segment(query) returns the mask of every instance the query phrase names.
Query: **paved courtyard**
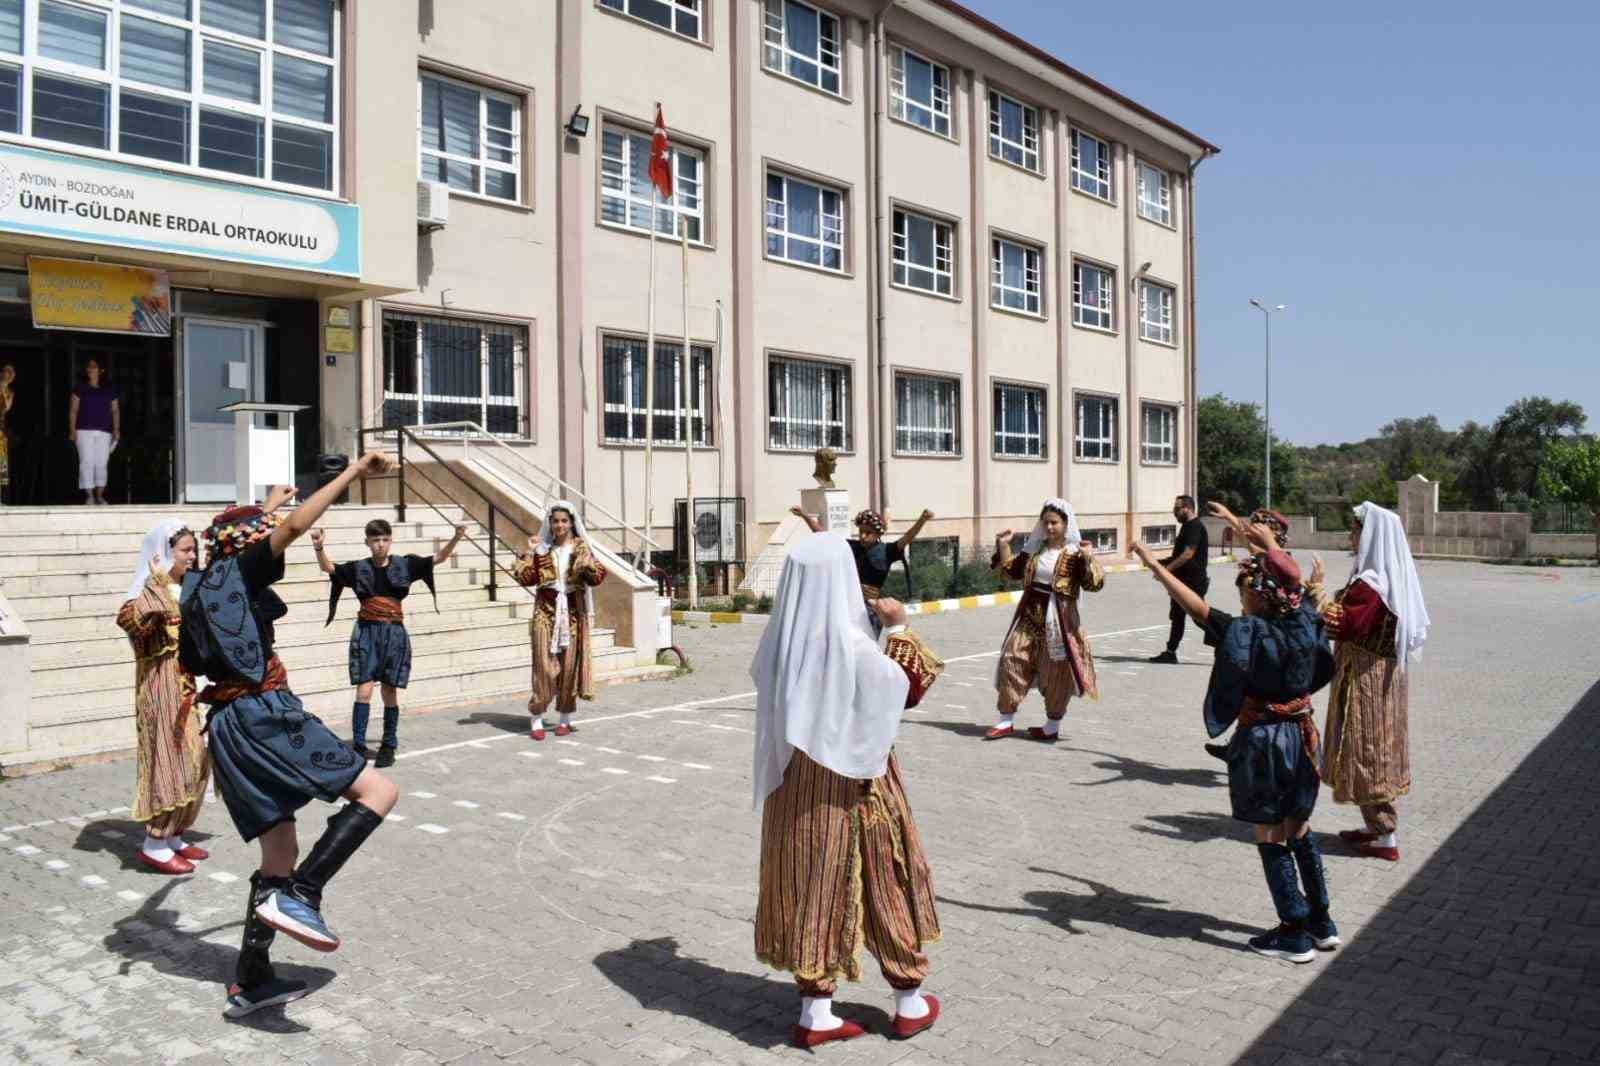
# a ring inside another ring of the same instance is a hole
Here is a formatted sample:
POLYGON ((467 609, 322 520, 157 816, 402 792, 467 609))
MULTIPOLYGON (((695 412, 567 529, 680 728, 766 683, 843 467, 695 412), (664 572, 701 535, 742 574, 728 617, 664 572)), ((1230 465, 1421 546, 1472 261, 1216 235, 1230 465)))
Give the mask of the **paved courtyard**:
MULTIPOLYGON (((323 957, 280 938, 279 968, 314 985, 307 1000, 233 1024, 219 1017, 255 852, 238 842, 218 801, 199 822, 214 857, 189 879, 165 879, 134 865, 130 760, 0 783, 0 1062, 154 1062, 726 1064, 809 1059, 842 1063, 1594 1063, 1600 1055, 1600 867, 1596 652, 1600 573, 1431 562, 1420 565, 1435 627, 1411 694, 1415 794, 1402 803, 1402 860, 1395 865, 1351 856, 1330 834, 1359 821, 1325 797, 1318 813, 1344 949, 1299 968, 1253 956, 1243 942, 1274 918, 1247 829, 1229 819, 1222 766, 1203 753, 1199 709, 1209 659, 1191 628, 1180 667, 1144 665, 1165 639, 1165 598, 1145 574, 1116 575, 1083 609, 1102 672, 1102 699, 1072 705, 1060 746, 978 740, 993 713, 991 674, 1008 607, 913 620, 951 668, 902 728, 898 748, 932 866, 944 932, 927 986, 946 1006, 937 1028, 903 1044, 875 1035, 808 1053, 784 1047, 796 1003, 790 983, 753 960, 751 945, 759 815, 750 809, 751 686, 745 673, 759 627, 678 630, 696 671, 676 681, 603 690, 570 742, 532 743, 513 701, 406 718, 395 816, 331 887, 327 910, 346 947, 323 957)), ((840 987, 839 1012, 884 1031, 893 1001, 868 959, 864 982, 840 987)), ((301 818, 303 848, 333 808, 315 805, 301 818)), ((1235 608, 1228 571, 1215 570, 1213 601, 1235 608)), ((1043 718, 1035 695, 1018 724, 1043 718)), ((1344 577, 1347 561, 1328 558, 1332 578, 1344 577)))

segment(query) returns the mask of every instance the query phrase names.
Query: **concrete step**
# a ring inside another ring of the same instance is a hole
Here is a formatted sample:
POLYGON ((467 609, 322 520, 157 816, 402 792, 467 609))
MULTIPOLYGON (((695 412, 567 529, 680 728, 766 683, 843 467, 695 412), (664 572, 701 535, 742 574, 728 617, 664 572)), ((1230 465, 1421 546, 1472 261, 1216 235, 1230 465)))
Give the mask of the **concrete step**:
MULTIPOLYGON (((81 553, 93 556, 95 568, 111 568, 114 559, 117 569, 131 568, 138 557, 145 529, 134 532, 108 532, 93 524, 62 531, 13 531, 0 529, 0 557, 48 557, 81 553)), ((435 541, 449 540, 455 524, 434 519, 430 521, 415 521, 393 525, 396 544, 433 547, 435 541)), ((356 557, 357 552, 364 552, 364 522, 334 527, 323 524, 328 544, 343 549, 333 553, 337 558, 356 557)), ((463 520, 471 537, 480 538, 484 535, 475 522, 463 520)), ((310 540, 306 537, 297 542, 291 551, 310 550, 310 540)))
MULTIPOLYGON (((57 571, 41 570, 22 575, 0 576, 0 585, 9 599, 15 601, 22 597, 65 596, 76 594, 106 594, 125 595, 132 571, 131 563, 128 570, 57 571)), ((435 584, 442 590, 448 580, 480 585, 487 583, 487 558, 458 554, 435 569, 435 584)), ((328 578, 321 570, 311 552, 300 552, 298 545, 286 555, 285 576, 280 584, 322 581, 326 585, 328 578)), ((395 554, 433 555, 432 551, 408 551, 402 549, 395 554)), ((426 592, 425 586, 413 586, 413 595, 426 592)), ((73 556, 80 563, 91 559, 87 556, 73 556)), ((334 552, 333 559, 347 561, 339 553, 334 552)), ((474 552, 469 548, 462 548, 461 553, 474 552)), ((502 571, 501 581, 507 580, 502 571)))
MULTIPOLYGON (((174 505, 150 507, 10 507, 0 510, 0 538, 16 534, 46 532, 79 533, 89 528, 120 535, 144 534, 158 522, 168 518, 179 518, 198 533, 224 508, 217 506, 174 505)), ((346 504, 333 507, 326 511, 318 524, 326 528, 361 528, 370 519, 381 518, 395 523, 395 507, 391 504, 346 504)), ((409 507, 407 517, 412 522, 438 522, 444 520, 430 507, 409 507)), ((445 504, 438 509, 453 518, 463 513, 459 509, 445 504)), ((280 514, 290 514, 295 508, 281 509, 280 514)))

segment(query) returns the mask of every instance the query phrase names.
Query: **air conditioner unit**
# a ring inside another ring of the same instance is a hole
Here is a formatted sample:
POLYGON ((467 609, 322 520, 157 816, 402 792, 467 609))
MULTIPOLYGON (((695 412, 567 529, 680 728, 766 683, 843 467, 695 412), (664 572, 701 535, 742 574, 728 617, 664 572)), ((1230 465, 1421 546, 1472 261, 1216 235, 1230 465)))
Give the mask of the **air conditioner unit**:
POLYGON ((417 221, 419 226, 429 229, 436 229, 444 226, 448 223, 450 192, 449 186, 444 182, 417 181, 417 221))

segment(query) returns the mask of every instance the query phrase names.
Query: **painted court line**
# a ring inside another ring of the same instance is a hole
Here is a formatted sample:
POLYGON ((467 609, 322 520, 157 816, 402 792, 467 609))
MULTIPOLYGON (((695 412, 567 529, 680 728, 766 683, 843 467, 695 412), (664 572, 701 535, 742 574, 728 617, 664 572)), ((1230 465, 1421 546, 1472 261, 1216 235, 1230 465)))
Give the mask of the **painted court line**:
POLYGON ((434 824, 428 823, 423 823, 416 826, 417 829, 434 835, 438 835, 445 834, 449 832, 448 828, 434 824))
POLYGON ((221 884, 229 884, 239 881, 238 877, 230 873, 220 871, 209 875, 210 879, 221 884))
POLYGON ((81 883, 89 887, 98 887, 106 885, 107 881, 103 878, 97 875, 87 875, 79 879, 81 883))
POLYGON ((676 779, 662 776, 650 776, 646 780, 665 784, 676 783, 676 779))
POLYGON ((630 773, 630 771, 624 769, 613 767, 604 767, 601 772, 614 775, 626 775, 630 773))
POLYGON ((466 800, 458 800, 453 802, 453 805, 459 807, 466 809, 477 809, 480 805, 474 802, 466 800))
POLYGON ((31 845, 21 845, 13 849, 18 854, 26 857, 38 854, 40 849, 31 845))
POLYGON ((657 762, 662 762, 667 761, 665 757, 655 755, 643 754, 635 755, 636 758, 644 761, 657 762))
POLYGON ((708 765, 690 762, 685 762, 680 764, 687 768, 703 770, 710 770, 714 768, 708 765))
POLYGON ((564 765, 575 766, 580 766, 584 765, 584 761, 567 758, 563 758, 557 761, 564 765))
POLYGON ((504 819, 515 821, 525 821, 527 816, 512 812, 498 812, 497 816, 504 819))
POLYGON ((127 902, 136 902, 141 901, 144 897, 132 890, 121 890, 117 893, 117 897, 127 902))
POLYGON ((68 869, 71 865, 61 860, 51 860, 46 863, 47 868, 57 871, 68 869))
POLYGON ((412 791, 409 795, 415 798, 424 799, 430 799, 437 798, 437 794, 425 791, 412 791))

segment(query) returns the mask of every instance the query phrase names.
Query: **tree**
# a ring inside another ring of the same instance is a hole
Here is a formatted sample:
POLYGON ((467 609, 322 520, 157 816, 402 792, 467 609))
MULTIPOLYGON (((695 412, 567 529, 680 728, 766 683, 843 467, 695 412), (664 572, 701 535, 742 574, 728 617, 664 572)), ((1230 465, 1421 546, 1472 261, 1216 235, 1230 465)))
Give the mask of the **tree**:
POLYGON ((1581 432, 1587 420, 1581 404, 1569 401, 1556 402, 1546 397, 1528 397, 1512 403, 1496 421, 1486 440, 1481 441, 1472 459, 1477 465, 1470 473, 1473 507, 1479 510, 1498 510, 1508 499, 1532 500, 1539 492, 1539 467, 1549 445, 1565 434, 1581 432))
MULTIPOLYGON (((1257 404, 1232 401, 1219 394, 1200 399, 1197 410, 1199 496, 1205 500, 1217 500, 1241 515, 1265 503, 1265 425, 1257 404)), ((1281 509, 1292 504, 1305 505, 1300 487, 1298 455, 1295 447, 1275 437, 1272 456, 1274 504, 1281 509)))
POLYGON ((1540 458, 1537 489, 1544 500, 1557 501, 1587 508, 1595 519, 1596 539, 1596 559, 1600 562, 1600 439, 1571 437, 1549 441, 1540 458))

